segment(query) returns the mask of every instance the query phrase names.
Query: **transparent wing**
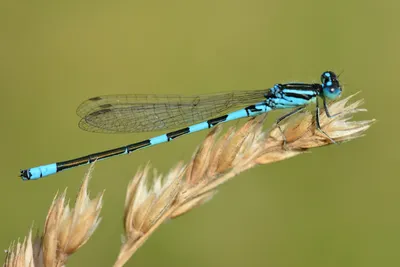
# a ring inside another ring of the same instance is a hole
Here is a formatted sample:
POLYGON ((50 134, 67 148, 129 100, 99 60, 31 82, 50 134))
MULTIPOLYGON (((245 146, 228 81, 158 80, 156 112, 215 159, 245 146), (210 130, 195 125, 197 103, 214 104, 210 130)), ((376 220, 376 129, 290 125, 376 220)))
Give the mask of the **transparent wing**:
POLYGON ((78 126, 85 131, 104 133, 118 133, 141 132, 155 131, 183 127, 209 119, 252 104, 262 101, 267 90, 257 90, 255 91, 241 91, 208 95, 189 96, 167 95, 147 95, 143 94, 119 95, 108 95, 90 98, 82 103, 77 109, 77 114, 82 118, 78 126))

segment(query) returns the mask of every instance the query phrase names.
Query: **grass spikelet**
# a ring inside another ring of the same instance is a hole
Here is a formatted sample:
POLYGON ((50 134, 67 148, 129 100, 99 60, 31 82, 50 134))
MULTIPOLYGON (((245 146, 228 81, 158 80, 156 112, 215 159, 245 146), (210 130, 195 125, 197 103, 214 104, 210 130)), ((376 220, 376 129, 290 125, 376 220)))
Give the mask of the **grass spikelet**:
POLYGON ((18 240, 15 244, 14 241, 5 252, 6 254, 5 263, 4 261, 3 267, 18 267, 22 266, 27 267, 43 266, 43 262, 41 260, 41 255, 38 253, 39 249, 37 246, 37 242, 32 242, 32 228, 29 232, 27 238, 26 236, 21 244, 18 240))
POLYGON ((100 222, 99 214, 101 210, 103 193, 99 194, 95 199, 91 200, 87 191, 88 183, 91 173, 93 167, 91 167, 82 184, 77 196, 75 208, 71 209, 66 201, 66 195, 65 190, 61 195, 56 197, 53 202, 47 217, 43 237, 44 260, 46 266, 61 266, 65 264, 69 256, 86 243, 100 222))
POLYGON ((212 150, 206 149, 209 145, 215 143, 215 138, 217 138, 218 134, 221 130, 221 128, 217 127, 211 130, 211 134, 208 134, 201 146, 197 149, 196 153, 196 157, 191 161, 189 166, 186 172, 187 182, 195 184, 200 181, 192 179, 195 178, 203 177, 203 176, 207 170, 206 166, 210 164, 204 164, 204 162, 208 160, 210 157, 209 153, 212 153, 212 150))
POLYGON ((125 207, 124 226, 125 224, 125 240, 122 246, 116 262, 113 266, 123 266, 132 255, 147 239, 156 228, 163 222, 170 217, 171 213, 175 208, 177 196, 181 189, 182 183, 182 177, 185 167, 182 163, 178 163, 165 177, 158 175, 154 177, 152 186, 148 189, 147 182, 149 179, 149 164, 144 170, 140 170, 134 177, 128 186, 125 207))
POLYGON ((80 189, 77 195, 75 207, 71 209, 66 198, 66 191, 55 196, 47 215, 43 234, 36 237, 32 244, 32 233, 31 229, 28 235, 22 243, 12 244, 8 250, 4 266, 33 266, 64 266, 69 256, 74 253, 82 246, 86 243, 99 224, 101 219, 99 217, 102 206, 102 201, 103 193, 99 194, 95 199, 91 200, 88 193, 88 184, 93 167, 92 164, 84 179, 80 189))

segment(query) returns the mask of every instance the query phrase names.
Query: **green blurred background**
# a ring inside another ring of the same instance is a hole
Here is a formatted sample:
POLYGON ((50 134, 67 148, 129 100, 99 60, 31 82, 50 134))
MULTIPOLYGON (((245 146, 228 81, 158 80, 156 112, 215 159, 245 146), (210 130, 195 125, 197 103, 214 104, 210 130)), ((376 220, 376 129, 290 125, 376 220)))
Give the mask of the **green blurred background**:
MULTIPOLYGON (((0 32, 1 166, 0 207, 1 213, 0 246, 5 249, 12 240, 25 235, 32 224, 42 229, 47 210, 56 192, 68 187, 69 196, 74 198, 87 167, 81 167, 35 182, 23 182, 17 178, 20 169, 67 159, 145 139, 154 134, 110 135, 92 134, 79 130, 75 110, 81 101, 96 95, 123 93, 165 93, 188 94, 267 88, 278 82, 301 81, 316 82, 324 70, 344 71, 340 78, 345 85, 344 97, 362 91, 356 98, 364 98, 368 112, 355 118, 379 120, 363 138, 338 146, 329 146, 289 160, 256 168, 242 174, 220 188, 219 194, 210 202, 188 214, 162 226, 132 258, 129 266, 400 266, 399 242, 400 237, 398 149, 397 135, 400 128, 397 117, 400 37, 399 1, 320 1, 316 0, 266 1, 63 1, 4 1, 0 1, 0 32)), ((149 161, 164 173, 179 160, 189 160, 195 148, 207 133, 201 132, 170 143, 147 149, 131 155, 98 163, 90 186, 92 196, 106 188, 102 223, 89 242, 70 259, 69 266, 112 266, 121 243, 123 205, 126 185, 139 166, 149 161)))

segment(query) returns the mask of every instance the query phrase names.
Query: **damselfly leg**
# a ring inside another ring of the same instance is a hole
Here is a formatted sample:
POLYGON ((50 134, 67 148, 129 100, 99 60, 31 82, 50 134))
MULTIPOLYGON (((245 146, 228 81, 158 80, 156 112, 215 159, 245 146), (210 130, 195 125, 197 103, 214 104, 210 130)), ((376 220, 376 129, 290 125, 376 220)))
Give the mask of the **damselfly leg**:
MULTIPOLYGON (((315 117, 316 125, 316 129, 326 136, 332 143, 337 144, 321 127, 320 122, 320 111, 318 98, 316 98, 316 110, 315 117)), ((327 114, 329 114, 326 103, 325 98, 324 100, 325 112, 328 117, 330 118, 330 117, 338 115, 339 114, 332 115, 332 116, 327 114)))
POLYGON ((301 106, 282 116, 276 120, 276 123, 275 123, 282 135, 283 141, 283 145, 286 150, 287 146, 287 140, 283 130, 282 129, 280 125, 281 122, 286 119, 293 115, 298 113, 305 109, 306 106, 301 106))

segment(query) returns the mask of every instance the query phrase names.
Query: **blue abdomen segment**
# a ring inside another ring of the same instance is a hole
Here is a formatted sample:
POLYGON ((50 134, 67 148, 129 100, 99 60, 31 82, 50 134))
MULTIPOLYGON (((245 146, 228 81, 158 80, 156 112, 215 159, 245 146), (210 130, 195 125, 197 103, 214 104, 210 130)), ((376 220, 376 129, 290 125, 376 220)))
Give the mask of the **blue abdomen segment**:
POLYGON ((51 163, 53 164, 49 164, 40 166, 25 170, 24 172, 26 172, 24 176, 21 175, 22 179, 25 180, 34 180, 39 179, 45 176, 47 176, 53 174, 57 172, 57 164, 55 163, 51 163))
POLYGON ((162 135, 149 139, 152 146, 153 145, 154 145, 162 143, 169 141, 168 140, 167 136, 165 135, 166 134, 162 135))
POLYGON ((200 131, 205 129, 209 128, 208 125, 208 123, 207 122, 204 122, 200 123, 190 126, 189 129, 191 133, 194 132, 200 131))

